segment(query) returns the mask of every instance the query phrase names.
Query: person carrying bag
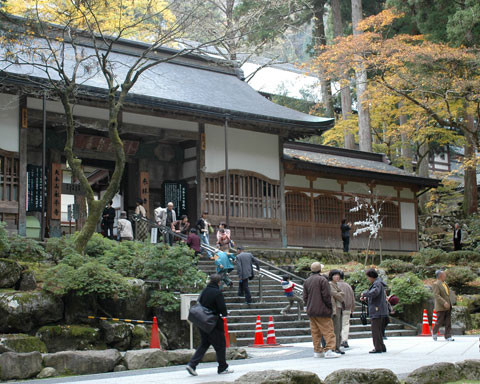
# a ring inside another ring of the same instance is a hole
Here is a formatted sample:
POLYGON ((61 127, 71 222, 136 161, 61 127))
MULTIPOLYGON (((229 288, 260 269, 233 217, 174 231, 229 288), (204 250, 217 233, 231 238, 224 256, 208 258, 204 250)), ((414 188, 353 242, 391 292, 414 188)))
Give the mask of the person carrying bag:
POLYGON ((218 374, 224 374, 233 373, 226 362, 226 343, 224 331, 224 323, 222 317, 227 317, 227 310, 223 294, 220 289, 220 285, 223 277, 217 274, 213 274, 210 278, 209 283, 200 295, 197 304, 191 307, 189 313, 188 320, 198 327, 201 337, 201 343, 185 369, 193 376, 197 376, 196 368, 211 345, 215 349, 218 365, 218 374))

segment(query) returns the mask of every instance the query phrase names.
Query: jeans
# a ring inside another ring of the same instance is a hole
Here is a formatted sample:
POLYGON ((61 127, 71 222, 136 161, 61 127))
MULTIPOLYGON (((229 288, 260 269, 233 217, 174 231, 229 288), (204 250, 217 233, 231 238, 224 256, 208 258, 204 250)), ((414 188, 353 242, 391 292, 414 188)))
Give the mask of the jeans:
POLYGON ((218 364, 218 374, 224 371, 228 368, 228 364, 226 362, 226 344, 224 331, 223 324, 221 328, 218 326, 214 328, 212 332, 208 334, 200 330, 201 339, 201 343, 195 352, 188 365, 195 369, 198 365, 204 356, 211 344, 215 350, 218 364))
POLYGON ((221 271, 217 273, 222 277, 222 280, 223 282, 227 287, 231 285, 232 282, 228 275, 229 272, 231 272, 231 270, 221 270, 221 271))
POLYGON ((167 244, 171 246, 173 245, 173 235, 168 232, 165 232, 164 235, 164 244, 167 245, 167 244))
POLYGON ((303 310, 304 304, 303 300, 298 296, 294 295, 292 296, 288 296, 287 299, 289 303, 286 307, 282 309, 281 313, 282 315, 286 315, 290 310, 294 303, 297 302, 297 308, 298 318, 300 321, 301 317, 301 311, 303 310))
MULTIPOLYGON (((209 245, 209 234, 204 232, 200 233, 201 243, 205 245, 209 245)), ((208 258, 213 256, 211 252, 209 251, 207 251, 208 258)))
POLYGON ((248 283, 249 283, 248 277, 247 279, 239 280, 238 295, 239 297, 245 296, 245 300, 247 304, 249 304, 253 301, 252 300, 251 294, 248 283))

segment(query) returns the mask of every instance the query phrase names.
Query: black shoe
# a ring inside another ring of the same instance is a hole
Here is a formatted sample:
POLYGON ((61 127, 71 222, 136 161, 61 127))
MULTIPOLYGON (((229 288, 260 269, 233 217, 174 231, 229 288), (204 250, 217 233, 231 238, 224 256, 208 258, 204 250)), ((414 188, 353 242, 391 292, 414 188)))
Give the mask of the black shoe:
POLYGON ((383 336, 383 340, 387 340, 387 337, 385 336, 383 336))
POLYGON ((188 366, 187 364, 186 369, 190 375, 194 376, 198 376, 198 374, 194 368, 189 365, 188 366))
POLYGON ((386 347, 385 346, 382 350, 383 353, 386 353, 387 351, 386 347))
POLYGON ((345 352, 338 349, 334 351, 337 353, 343 355, 345 354, 345 352))
POLYGON ((373 354, 382 353, 382 351, 380 351, 373 349, 375 350, 373 350, 368 353, 373 354))
POLYGON ((345 342, 340 345, 345 348, 349 348, 349 346, 348 342, 345 342))

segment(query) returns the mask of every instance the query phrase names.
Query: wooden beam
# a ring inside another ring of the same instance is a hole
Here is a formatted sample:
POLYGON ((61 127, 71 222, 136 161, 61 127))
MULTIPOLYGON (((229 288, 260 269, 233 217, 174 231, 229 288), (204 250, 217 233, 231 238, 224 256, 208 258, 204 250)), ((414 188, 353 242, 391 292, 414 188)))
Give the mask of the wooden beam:
POLYGON ((279 188, 280 208, 281 231, 281 235, 282 247, 286 248, 288 243, 287 233, 286 218, 285 193, 285 174, 283 158, 284 146, 284 142, 283 138, 279 137, 278 139, 279 157, 279 165, 280 171, 279 169, 280 184, 279 188))
POLYGON ((26 199, 27 189, 27 144, 28 138, 27 131, 28 127, 27 104, 26 96, 21 96, 19 102, 19 163, 18 178, 19 182, 18 187, 18 234, 21 236, 26 236, 26 208, 27 203, 26 199))
POLYGON ((196 156, 197 162, 196 166, 197 174, 197 217, 200 218, 202 214, 206 209, 206 190, 205 167, 205 124, 199 122, 198 127, 198 138, 196 148, 196 156))

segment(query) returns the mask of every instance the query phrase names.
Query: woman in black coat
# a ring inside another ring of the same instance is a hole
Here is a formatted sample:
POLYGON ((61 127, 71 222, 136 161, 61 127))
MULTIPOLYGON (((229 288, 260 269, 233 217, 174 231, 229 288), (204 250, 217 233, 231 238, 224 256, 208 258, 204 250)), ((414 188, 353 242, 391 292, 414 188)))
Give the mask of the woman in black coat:
POLYGON ((370 269, 366 271, 366 275, 371 284, 370 288, 362 293, 361 297, 361 301, 368 301, 368 307, 371 320, 372 337, 375 349, 369 352, 372 353, 379 353, 386 352, 386 348, 383 339, 383 330, 384 318, 388 316, 388 306, 387 306, 385 289, 386 285, 378 276, 378 274, 375 269, 370 269))

